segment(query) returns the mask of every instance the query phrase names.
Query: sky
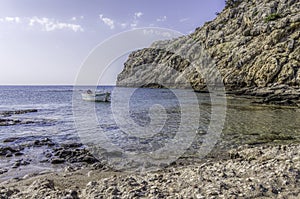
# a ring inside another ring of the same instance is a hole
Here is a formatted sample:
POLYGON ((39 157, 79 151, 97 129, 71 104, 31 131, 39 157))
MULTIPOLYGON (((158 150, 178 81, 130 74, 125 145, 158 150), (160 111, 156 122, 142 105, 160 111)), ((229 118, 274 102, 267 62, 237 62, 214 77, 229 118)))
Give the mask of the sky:
MULTIPOLYGON (((225 5, 225 0, 149 0, 0 0, 0 85, 73 85, 84 61, 93 49, 102 42, 115 35, 123 32, 146 27, 157 27, 171 29, 187 35, 206 22, 212 20, 216 17, 216 12, 222 11, 225 5)), ((122 70, 122 63, 126 57, 114 65, 116 73, 122 70)), ((117 76, 112 74, 103 84, 113 84, 117 76)))

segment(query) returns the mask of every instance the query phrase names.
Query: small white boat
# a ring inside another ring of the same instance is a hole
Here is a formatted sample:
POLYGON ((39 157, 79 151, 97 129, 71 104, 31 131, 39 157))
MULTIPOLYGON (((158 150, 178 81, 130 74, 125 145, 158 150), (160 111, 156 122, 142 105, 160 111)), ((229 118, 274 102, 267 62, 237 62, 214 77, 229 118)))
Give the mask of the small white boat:
POLYGON ((110 102, 111 98, 111 93, 109 92, 96 92, 94 93, 90 91, 89 91, 85 93, 80 94, 82 95, 82 99, 86 101, 103 102, 110 102))

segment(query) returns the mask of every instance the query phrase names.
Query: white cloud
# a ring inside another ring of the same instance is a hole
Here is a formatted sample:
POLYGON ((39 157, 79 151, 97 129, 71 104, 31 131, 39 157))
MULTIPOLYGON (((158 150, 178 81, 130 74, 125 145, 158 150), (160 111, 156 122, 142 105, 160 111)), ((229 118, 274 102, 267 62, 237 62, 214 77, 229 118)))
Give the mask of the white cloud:
POLYGON ((138 12, 134 13, 134 18, 137 19, 135 18, 139 18, 144 14, 142 12, 138 12))
POLYGON ((134 18, 132 22, 130 22, 130 27, 134 29, 135 28, 138 26, 139 22, 139 20, 138 19, 142 17, 144 14, 141 12, 135 12, 134 14, 134 18))
POLYGON ((163 22, 167 20, 167 16, 162 16, 164 17, 161 17, 155 20, 158 22, 163 22))
POLYGON ((123 29, 127 27, 129 25, 126 23, 121 23, 120 25, 123 29))
POLYGON ((48 32, 56 30, 60 30, 67 29, 71 30, 75 32, 83 32, 84 30, 80 25, 71 23, 65 23, 53 20, 45 17, 41 18, 35 17, 33 17, 29 19, 29 25, 32 26, 37 25, 35 24, 42 26, 44 30, 48 32))
POLYGON ((114 20, 113 20, 109 18, 105 17, 101 14, 100 16, 99 14, 100 19, 108 26, 111 28, 109 29, 114 29, 115 28, 115 24, 114 20))
POLYGON ((45 25, 51 22, 50 21, 49 19, 44 17, 44 18, 33 17, 29 19, 29 24, 30 26, 34 26, 36 24, 45 25))
MULTIPOLYGON (((71 30, 75 32, 83 32, 84 30, 79 24, 69 23, 60 22, 56 20, 44 17, 40 18, 35 16, 30 18, 24 17, 26 18, 14 17, 8 17, 0 18, 0 22, 17 23, 19 24, 20 23, 24 21, 26 24, 27 22, 29 26, 33 26, 37 25, 41 26, 44 31, 50 31, 67 29, 71 30)), ((74 17, 70 20, 74 20, 73 21, 77 19, 78 18, 74 17)))
POLYGON ((138 24, 136 23, 132 23, 130 24, 131 28, 136 28, 138 24))
POLYGON ((53 31, 57 29, 61 30, 64 29, 69 29, 75 32, 79 32, 79 31, 83 32, 84 31, 82 27, 81 26, 77 24, 63 23, 58 23, 50 25, 47 27, 47 31, 53 31))
POLYGON ((71 18, 71 21, 76 21, 84 19, 84 16, 81 16, 77 17, 75 16, 71 18))
POLYGON ((20 23, 21 21, 22 20, 18 17, 3 17, 5 18, 0 18, 0 22, 4 22, 15 23, 20 23))
POLYGON ((178 21, 180 22, 184 22, 189 20, 189 18, 183 18, 178 21))
POLYGON ((132 18, 126 21, 118 21, 111 18, 106 17, 102 14, 99 15, 100 20, 110 28, 110 29, 121 28, 121 29, 132 28, 132 29, 137 28, 140 22, 140 18, 144 15, 142 12, 134 12, 132 18))

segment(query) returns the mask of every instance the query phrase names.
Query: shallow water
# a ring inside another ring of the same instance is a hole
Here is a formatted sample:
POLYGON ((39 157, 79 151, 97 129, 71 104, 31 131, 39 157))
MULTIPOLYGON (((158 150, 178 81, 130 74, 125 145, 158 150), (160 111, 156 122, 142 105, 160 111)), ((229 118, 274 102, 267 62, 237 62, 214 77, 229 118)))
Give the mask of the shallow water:
MULTIPOLYGON (((0 119, 13 119, 30 122, 22 124, 0 126, 0 146, 17 145, 35 139, 49 137, 55 142, 82 142, 88 146, 99 145, 100 155, 113 156, 118 157, 118 153, 124 153, 128 156, 143 158, 142 156, 163 149, 159 158, 183 156, 198 156, 203 142, 213 146, 217 143, 215 148, 226 149, 243 144, 282 143, 296 142, 300 140, 300 112, 299 108, 263 106, 252 104, 250 100, 218 96, 218 101, 212 102, 210 94, 197 93, 187 90, 152 89, 142 88, 137 89, 129 88, 117 88, 111 87, 99 88, 113 91, 112 98, 112 103, 98 103, 81 101, 80 93, 88 88, 78 88, 73 93, 73 87, 67 86, 1 86, 0 90, 0 119), (216 125, 212 125, 212 121, 221 125, 223 116, 226 117, 225 124, 222 129, 222 134, 217 134, 210 138, 208 128, 214 130, 216 125), (37 109, 37 112, 1 116, 2 111, 22 110, 37 109), (13 137, 19 138, 16 142, 3 143, 3 140, 13 137), (211 115, 212 111, 216 111, 219 116, 211 115)), ((38 152, 31 151, 32 159, 38 159, 38 152)), ((0 161, 3 167, 5 161, 0 161)))

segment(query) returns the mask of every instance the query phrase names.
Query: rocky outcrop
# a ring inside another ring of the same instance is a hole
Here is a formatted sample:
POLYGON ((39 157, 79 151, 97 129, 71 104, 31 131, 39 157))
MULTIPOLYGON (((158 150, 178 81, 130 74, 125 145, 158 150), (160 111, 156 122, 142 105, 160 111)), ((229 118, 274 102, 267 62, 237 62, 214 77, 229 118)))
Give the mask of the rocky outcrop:
POLYGON ((215 72, 210 69, 215 65, 227 90, 238 90, 242 88, 263 88, 281 85, 285 85, 289 88, 299 88, 300 80, 300 2, 295 0, 244 0, 242 1, 227 1, 227 7, 212 21, 207 23, 202 27, 196 29, 192 34, 168 41, 157 42, 148 48, 136 51, 130 54, 128 59, 124 65, 124 69, 119 75, 117 81, 117 86, 141 86, 139 81, 147 82, 146 86, 155 86, 150 82, 163 82, 168 85, 173 83, 172 86, 181 87, 180 78, 184 76, 195 90, 200 91, 206 88, 207 81, 211 81, 215 72), (173 72, 168 72, 166 68, 171 68, 184 75, 171 76, 173 72))

